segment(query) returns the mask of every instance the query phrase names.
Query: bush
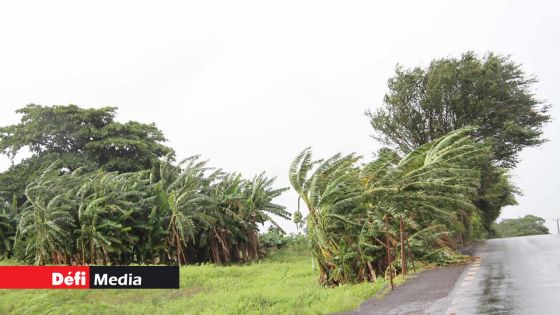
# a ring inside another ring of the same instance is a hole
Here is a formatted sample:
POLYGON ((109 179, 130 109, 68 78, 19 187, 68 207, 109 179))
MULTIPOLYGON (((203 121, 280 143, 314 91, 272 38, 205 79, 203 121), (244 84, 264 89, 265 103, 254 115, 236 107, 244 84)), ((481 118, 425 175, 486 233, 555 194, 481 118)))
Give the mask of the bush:
POLYGON ((260 235, 260 242, 261 252, 265 254, 265 255, 275 251, 286 247, 291 245, 298 246, 307 246, 306 236, 302 234, 287 234, 278 228, 273 226, 271 226, 266 233, 260 235))

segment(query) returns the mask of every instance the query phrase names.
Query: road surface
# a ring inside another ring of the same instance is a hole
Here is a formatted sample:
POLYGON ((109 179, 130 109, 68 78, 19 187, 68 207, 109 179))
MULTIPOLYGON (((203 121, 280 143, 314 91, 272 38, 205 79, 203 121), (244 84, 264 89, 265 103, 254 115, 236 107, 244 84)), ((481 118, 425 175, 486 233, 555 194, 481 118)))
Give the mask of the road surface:
POLYGON ((474 262, 468 264, 427 271, 399 287, 382 299, 372 299, 366 302, 357 310, 349 314, 532 314, 560 314, 560 237, 556 234, 491 240, 481 243, 474 254, 476 258, 474 262))
POLYGON ((556 235, 534 236, 490 240, 483 243, 478 249, 475 255, 480 257, 479 262, 473 263, 466 269, 456 283, 454 288, 450 295, 450 305, 446 314, 560 314, 560 237, 556 235))

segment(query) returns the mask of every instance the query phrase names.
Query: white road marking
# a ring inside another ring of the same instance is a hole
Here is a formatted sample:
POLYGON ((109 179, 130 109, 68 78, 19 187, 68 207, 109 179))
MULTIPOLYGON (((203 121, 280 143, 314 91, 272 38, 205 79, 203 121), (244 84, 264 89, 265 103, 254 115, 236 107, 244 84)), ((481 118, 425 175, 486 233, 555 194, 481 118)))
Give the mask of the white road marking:
POLYGON ((457 315, 457 310, 460 310, 462 304, 466 303, 464 299, 464 289, 460 287, 466 287, 472 284, 472 281, 476 276, 480 268, 481 263, 482 259, 481 257, 477 257, 473 259, 472 264, 469 269, 466 275, 463 279, 458 290, 454 292, 455 296, 450 303, 450 307, 447 310, 447 314, 453 315, 457 315))

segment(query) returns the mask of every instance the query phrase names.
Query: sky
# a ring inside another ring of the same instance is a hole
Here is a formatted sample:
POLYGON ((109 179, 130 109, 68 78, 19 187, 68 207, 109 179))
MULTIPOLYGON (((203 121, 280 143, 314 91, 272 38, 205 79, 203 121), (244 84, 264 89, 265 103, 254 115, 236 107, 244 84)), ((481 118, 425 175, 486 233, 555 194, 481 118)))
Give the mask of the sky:
MULTIPOLYGON (((264 171, 277 178, 278 187, 288 187, 288 169, 293 158, 305 147, 312 146, 315 157, 327 157, 338 152, 355 152, 369 159, 381 146, 370 138, 372 130, 363 112, 380 107, 396 64, 406 67, 425 66, 433 59, 456 56, 470 50, 483 54, 493 52, 508 55, 540 80, 534 91, 538 98, 550 103, 553 120, 545 129, 545 137, 550 141, 539 147, 526 149, 521 154, 522 161, 512 173, 514 182, 524 191, 518 205, 504 208, 501 218, 516 218, 530 213, 545 218, 551 231, 557 232, 552 218, 560 217, 559 194, 560 110, 560 3, 552 1, 241 1, 2 1, 0 5, 0 126, 19 122, 15 110, 28 104, 59 105, 75 104, 84 107, 118 106, 118 121, 154 122, 164 133, 179 158, 199 154, 226 171, 241 171, 247 178, 264 171)), ((276 200, 292 212, 297 208, 296 194, 290 190, 276 200)), ((287 231, 295 231, 295 225, 288 221, 278 220, 287 231)), ((0 156, 0 171, 9 167, 9 159, 0 156)))

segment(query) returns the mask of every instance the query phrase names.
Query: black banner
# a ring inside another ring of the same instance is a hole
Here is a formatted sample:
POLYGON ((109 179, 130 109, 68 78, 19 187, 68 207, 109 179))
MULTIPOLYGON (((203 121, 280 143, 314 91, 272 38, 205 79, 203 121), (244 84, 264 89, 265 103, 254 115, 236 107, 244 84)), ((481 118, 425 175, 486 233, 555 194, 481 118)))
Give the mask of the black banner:
POLYGON ((107 289, 112 288, 119 289, 123 288, 140 289, 179 289, 179 266, 90 266, 89 281, 89 287, 93 289, 107 289))

